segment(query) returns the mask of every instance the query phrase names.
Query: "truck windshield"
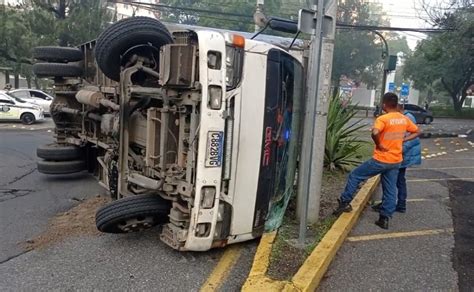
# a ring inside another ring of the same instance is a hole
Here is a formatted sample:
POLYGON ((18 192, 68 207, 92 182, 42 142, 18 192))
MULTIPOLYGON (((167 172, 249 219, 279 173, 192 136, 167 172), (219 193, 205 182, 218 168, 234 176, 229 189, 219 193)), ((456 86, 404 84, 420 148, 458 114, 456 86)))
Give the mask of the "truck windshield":
POLYGON ((301 121, 301 111, 303 92, 303 68, 297 60, 285 52, 277 49, 273 49, 268 52, 267 67, 267 78, 265 100, 265 108, 262 159, 260 171, 255 212, 267 215, 260 217, 266 218, 265 230, 274 230, 280 226, 289 200, 293 192, 293 184, 295 176, 298 147, 298 139, 301 121))

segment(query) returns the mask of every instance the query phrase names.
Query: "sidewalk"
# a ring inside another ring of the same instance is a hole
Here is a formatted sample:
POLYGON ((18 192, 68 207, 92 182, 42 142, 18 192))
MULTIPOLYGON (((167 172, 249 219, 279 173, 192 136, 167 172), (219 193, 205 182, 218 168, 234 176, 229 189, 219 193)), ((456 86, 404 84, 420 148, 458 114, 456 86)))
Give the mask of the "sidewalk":
MULTIPOLYGON (((409 199, 406 214, 396 213, 390 222, 390 230, 383 230, 374 225, 374 221, 378 218, 378 214, 367 208, 335 258, 319 287, 319 291, 392 291, 408 290, 412 291, 451 290, 465 290, 474 287, 474 241, 472 236, 474 229, 472 224, 474 197, 474 147, 469 144, 467 139, 450 139, 422 140, 423 148, 428 149, 426 155, 444 152, 448 154, 425 159, 420 167, 407 172, 409 199)), ((381 189, 376 194, 376 199, 380 199, 381 189)))
POLYGON ((53 118, 48 117, 41 121, 35 122, 34 124, 30 125, 25 125, 20 122, 12 122, 4 121, 0 122, 0 130, 51 130, 55 128, 55 125, 52 119, 53 118))

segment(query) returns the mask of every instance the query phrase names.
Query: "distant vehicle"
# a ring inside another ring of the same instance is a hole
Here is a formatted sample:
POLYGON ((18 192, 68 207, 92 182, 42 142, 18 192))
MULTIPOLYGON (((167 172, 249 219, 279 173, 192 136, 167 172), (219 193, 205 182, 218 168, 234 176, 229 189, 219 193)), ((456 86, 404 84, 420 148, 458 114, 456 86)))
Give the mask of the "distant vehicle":
POLYGON ((405 104, 404 107, 405 111, 409 112, 409 113, 413 114, 416 120, 416 123, 421 124, 429 124, 433 122, 433 114, 430 110, 426 110, 423 108, 417 105, 411 104, 405 104))
MULTIPOLYGON (((434 119, 433 116, 432 112, 430 110, 426 110, 423 108, 417 105, 411 104, 405 104, 404 107, 405 111, 411 113, 415 117, 417 125, 418 124, 428 124, 432 123, 434 119)), ((376 117, 380 115, 381 111, 379 107, 377 106, 374 112, 374 117, 376 117)))
POLYGON ((20 98, 22 100, 41 106, 43 109, 45 114, 50 114, 50 106, 53 100, 53 97, 44 92, 40 90, 30 89, 16 89, 8 91, 8 94, 16 98, 20 98))
POLYGON ((43 108, 39 106, 25 101, 18 98, 14 98, 8 95, 4 92, 0 92, 0 120, 7 120, 16 121, 20 120, 24 124, 30 125, 40 120, 44 120, 44 113, 43 108))

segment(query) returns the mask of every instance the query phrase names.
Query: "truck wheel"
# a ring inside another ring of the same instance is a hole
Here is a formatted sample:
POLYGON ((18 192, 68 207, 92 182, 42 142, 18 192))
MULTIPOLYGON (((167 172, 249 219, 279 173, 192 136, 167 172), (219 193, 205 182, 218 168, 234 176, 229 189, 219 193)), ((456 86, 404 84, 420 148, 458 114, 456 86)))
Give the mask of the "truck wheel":
POLYGON ((66 161, 75 160, 81 158, 82 154, 82 149, 74 145, 64 145, 53 143, 52 144, 48 144, 37 147, 37 156, 42 159, 56 161, 66 161))
POLYGON ((34 123, 36 119, 35 120, 35 116, 31 113, 23 113, 20 118, 22 123, 28 125, 30 125, 34 123))
POLYGON ((80 49, 68 47, 50 46, 41 46, 33 48, 33 57, 38 60, 49 62, 65 63, 72 62, 83 61, 83 53, 80 49))
POLYGON ((171 206, 171 202, 162 198, 158 195, 138 195, 117 200, 99 209, 96 214, 96 226, 99 231, 109 233, 123 233, 134 232, 150 228, 150 227, 163 224, 168 222, 168 216, 171 206))
POLYGON ((126 66, 127 60, 121 56, 128 55, 130 50, 135 50, 139 56, 142 53, 149 55, 150 51, 143 48, 150 48, 153 53, 153 57, 156 63, 154 69, 158 68, 159 52, 159 47, 173 42, 170 32, 167 29, 161 22, 155 19, 146 17, 134 17, 121 20, 115 23, 102 32, 97 40, 95 48, 95 57, 98 65, 102 72, 109 78, 116 81, 120 81, 120 68, 126 66))
POLYGON ((424 124, 431 124, 433 120, 433 118, 431 117, 425 117, 423 121, 424 124))
POLYGON ((68 174, 80 172, 86 169, 86 162, 82 160, 64 161, 53 161, 41 160, 37 162, 37 168, 40 173, 49 174, 68 174))
POLYGON ((55 63, 37 63, 33 65, 33 71, 36 76, 41 78, 50 77, 81 77, 83 74, 83 68, 76 65, 71 64, 55 63))

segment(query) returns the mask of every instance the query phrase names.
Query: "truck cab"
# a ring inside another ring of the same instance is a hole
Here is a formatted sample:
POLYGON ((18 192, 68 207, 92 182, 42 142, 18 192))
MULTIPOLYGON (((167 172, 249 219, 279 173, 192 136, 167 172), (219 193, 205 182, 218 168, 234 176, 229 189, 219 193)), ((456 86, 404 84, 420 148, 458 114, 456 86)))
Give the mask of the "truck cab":
POLYGON ((96 220, 98 229, 103 232, 122 233, 137 231, 157 225, 161 226, 160 239, 172 248, 184 251, 203 251, 259 237, 265 231, 279 226, 290 197, 293 193, 302 117, 303 87, 303 70, 300 60, 285 49, 266 42, 250 39, 241 34, 203 28, 182 28, 164 25, 156 20, 137 16, 117 22, 103 32, 97 39, 80 47, 83 57, 79 64, 85 73, 74 80, 56 76, 55 80, 58 91, 51 107, 53 119, 57 125, 56 136, 58 146, 74 146, 84 150, 81 158, 87 162, 87 169, 98 177, 99 183, 107 189, 114 201, 98 210, 96 220), (126 30, 130 35, 122 37, 126 30))

